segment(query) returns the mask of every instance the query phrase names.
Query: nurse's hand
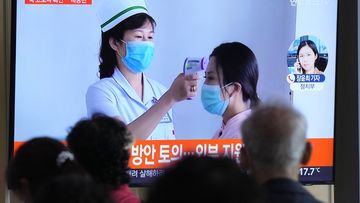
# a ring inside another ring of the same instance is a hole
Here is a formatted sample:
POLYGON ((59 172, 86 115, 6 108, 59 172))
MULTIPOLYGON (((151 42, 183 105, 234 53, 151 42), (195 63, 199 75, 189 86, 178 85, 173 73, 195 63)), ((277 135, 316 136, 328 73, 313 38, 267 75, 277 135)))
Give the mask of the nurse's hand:
POLYGON ((198 83, 199 77, 197 74, 189 75, 186 76, 182 73, 177 76, 177 77, 173 82, 168 92, 170 96, 174 102, 178 102, 186 99, 195 96, 198 89, 198 83))

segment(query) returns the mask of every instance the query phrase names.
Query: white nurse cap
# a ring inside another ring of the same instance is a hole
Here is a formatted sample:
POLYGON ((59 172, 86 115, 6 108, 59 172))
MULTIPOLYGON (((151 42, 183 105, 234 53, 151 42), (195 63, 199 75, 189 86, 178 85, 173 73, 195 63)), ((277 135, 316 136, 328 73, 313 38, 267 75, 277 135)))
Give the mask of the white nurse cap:
POLYGON ((147 8, 146 7, 145 0, 98 0, 97 2, 98 16, 100 23, 102 31, 105 32, 109 30, 127 18, 133 15, 140 13, 144 13, 148 14, 147 8))

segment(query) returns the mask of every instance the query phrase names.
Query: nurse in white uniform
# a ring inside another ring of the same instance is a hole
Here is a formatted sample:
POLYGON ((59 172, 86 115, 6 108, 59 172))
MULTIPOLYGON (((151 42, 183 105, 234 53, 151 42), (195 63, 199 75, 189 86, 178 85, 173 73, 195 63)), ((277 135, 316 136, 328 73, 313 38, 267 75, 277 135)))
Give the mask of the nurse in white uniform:
POLYGON ((145 76, 144 72, 149 66, 153 56, 154 45, 153 42, 155 21, 148 13, 144 0, 99 0, 97 5, 99 18, 101 22, 102 36, 99 71, 101 80, 90 86, 86 95, 86 104, 89 117, 95 113, 102 113, 119 119, 126 123, 129 130, 135 139, 164 140, 175 139, 173 123, 173 118, 171 109, 174 104, 187 98, 195 96, 197 89, 198 76, 186 76, 179 74, 168 90, 161 84, 145 76))

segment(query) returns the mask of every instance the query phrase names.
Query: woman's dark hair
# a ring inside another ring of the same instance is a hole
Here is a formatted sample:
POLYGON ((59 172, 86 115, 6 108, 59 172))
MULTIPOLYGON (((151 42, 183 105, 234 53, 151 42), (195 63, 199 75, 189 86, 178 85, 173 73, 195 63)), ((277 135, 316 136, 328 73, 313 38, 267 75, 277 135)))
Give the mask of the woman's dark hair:
POLYGON ((143 13, 139 13, 129 17, 124 20, 111 29, 105 32, 102 32, 100 52, 99 59, 100 63, 99 68, 100 75, 100 79, 104 78, 111 77, 113 73, 117 63, 116 58, 116 53, 111 47, 109 43, 109 38, 113 38, 117 40, 123 39, 125 31, 130 30, 136 29, 140 27, 148 20, 149 20, 154 28, 156 24, 155 20, 147 14, 143 13))
POLYGON ((107 189, 100 184, 93 181, 89 176, 69 175, 64 175, 62 176, 58 176, 52 179, 45 184, 40 188, 38 193, 33 202, 36 203, 114 203, 111 195, 107 189))
POLYGON ((148 197, 146 203, 166 203, 170 202, 174 203, 193 202, 199 202, 216 203, 220 202, 225 203, 236 203, 241 202, 246 203, 255 202, 259 192, 254 179, 242 173, 237 164, 233 160, 226 158, 198 157, 190 156, 180 161, 175 165, 167 170, 163 176, 159 177, 149 190, 148 197))
POLYGON ((62 160, 59 159, 61 152, 70 153, 69 149, 63 144, 55 139, 44 137, 35 138, 28 141, 17 150, 15 156, 11 160, 7 168, 6 176, 8 187, 10 190, 20 191, 23 186, 20 180, 26 180, 28 183, 29 190, 32 197, 36 194, 39 188, 44 182, 57 175, 74 173, 75 174, 85 174, 81 167, 71 158, 65 156, 62 160))
POLYGON ((250 104, 251 108, 255 107, 260 101, 257 94, 257 85, 259 74, 258 69, 258 65, 257 60, 253 52, 245 45, 239 42, 234 42, 230 43, 224 43, 215 48, 209 57, 215 57, 216 61, 216 69, 218 76, 221 68, 223 75, 223 86, 232 82, 237 82, 241 84, 242 88, 243 98, 244 102, 250 100, 250 104))
MULTIPOLYGON (((302 41, 301 41, 298 47, 297 52, 297 58, 299 58, 299 53, 301 49, 302 48, 306 46, 309 46, 317 57, 315 61, 315 67, 319 66, 317 64, 319 60, 319 55, 316 45, 313 41, 309 40, 304 40, 302 41)), ((305 70, 301 70, 304 72, 305 72, 305 70)))
POLYGON ((75 125, 71 130, 67 138, 68 145, 74 153, 77 160, 84 168, 96 181, 109 186, 114 189, 121 185, 129 182, 129 177, 127 173, 129 156, 129 147, 132 141, 132 138, 124 123, 114 118, 99 114, 94 114, 91 119, 82 120, 75 124, 75 125))

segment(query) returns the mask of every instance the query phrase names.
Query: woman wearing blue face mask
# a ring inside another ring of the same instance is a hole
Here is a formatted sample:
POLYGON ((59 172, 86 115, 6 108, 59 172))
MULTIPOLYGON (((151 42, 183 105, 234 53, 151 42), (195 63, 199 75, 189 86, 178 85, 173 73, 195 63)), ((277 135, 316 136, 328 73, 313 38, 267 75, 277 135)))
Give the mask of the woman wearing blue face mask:
POLYGON ((231 43, 224 43, 215 48, 211 54, 208 66, 205 72, 205 81, 201 91, 201 98, 204 109, 210 113, 222 116, 223 120, 222 126, 215 134, 213 139, 237 139, 241 138, 240 130, 241 124, 251 113, 251 108, 255 106, 260 102, 257 94, 258 68, 257 61, 255 55, 248 47, 241 43, 237 42, 233 42, 231 43))
POLYGON ((102 37, 100 52, 100 80, 89 87, 86 97, 87 110, 89 117, 95 113, 102 113, 109 116, 115 117, 126 123, 129 130, 136 139, 148 139, 152 140, 175 139, 172 113, 171 109, 174 104, 187 98, 195 96, 197 87, 198 76, 193 76, 185 77, 182 73, 175 79, 169 90, 159 83, 146 77, 143 72, 149 67, 153 56, 154 46, 153 40, 154 34, 155 21, 148 13, 144 0, 102 0, 98 2, 98 15, 101 21, 102 37))

